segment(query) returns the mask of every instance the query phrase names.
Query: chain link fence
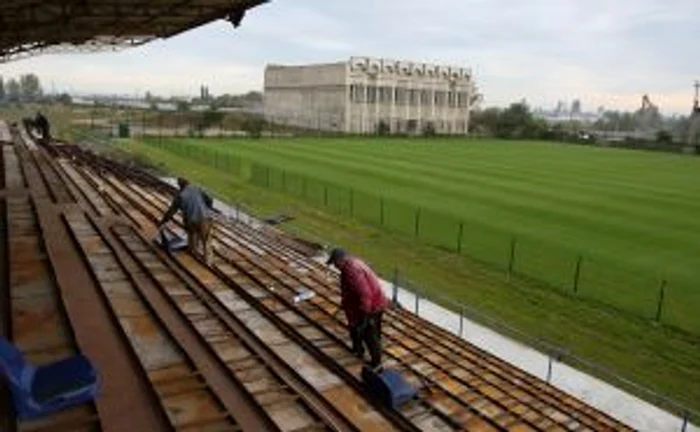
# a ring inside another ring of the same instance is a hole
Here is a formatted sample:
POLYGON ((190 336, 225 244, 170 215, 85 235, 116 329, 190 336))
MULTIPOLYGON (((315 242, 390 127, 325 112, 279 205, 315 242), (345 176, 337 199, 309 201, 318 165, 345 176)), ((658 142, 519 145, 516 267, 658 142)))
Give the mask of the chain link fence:
POLYGON ((687 297, 680 294, 694 291, 690 282, 642 273, 595 256, 580 253, 522 235, 517 235, 486 225, 464 220, 457 216, 393 199, 382 195, 315 178, 308 175, 253 161, 243 160, 231 152, 198 143, 159 139, 145 141, 149 145, 155 146, 185 158, 205 164, 242 178, 253 185, 296 197, 307 203, 416 240, 458 254, 463 255, 503 271, 505 277, 517 276, 527 278, 572 296, 601 304, 616 310, 695 334, 700 334, 700 323, 695 312, 700 308, 700 297, 687 297))

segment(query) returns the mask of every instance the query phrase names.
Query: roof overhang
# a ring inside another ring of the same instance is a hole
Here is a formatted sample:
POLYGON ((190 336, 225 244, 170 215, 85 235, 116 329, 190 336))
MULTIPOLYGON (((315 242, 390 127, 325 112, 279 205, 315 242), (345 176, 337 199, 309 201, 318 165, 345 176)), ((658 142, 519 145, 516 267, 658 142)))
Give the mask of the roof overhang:
POLYGON ((247 10, 269 0, 58 0, 54 1, 38 0, 0 0, 0 63, 47 51, 89 51, 118 48, 139 45, 157 38, 166 38, 221 18, 229 19, 236 27, 247 10))

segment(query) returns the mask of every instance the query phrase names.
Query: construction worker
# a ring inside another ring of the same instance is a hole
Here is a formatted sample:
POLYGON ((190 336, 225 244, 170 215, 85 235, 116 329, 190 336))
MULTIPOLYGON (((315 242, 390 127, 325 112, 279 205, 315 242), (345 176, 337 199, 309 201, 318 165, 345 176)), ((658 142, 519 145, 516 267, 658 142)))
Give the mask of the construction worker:
POLYGON ((340 270, 341 295, 341 307, 344 311, 347 318, 353 352, 361 359, 364 355, 365 344, 370 354, 370 367, 377 370, 381 369, 381 335, 382 315, 388 304, 388 300, 384 295, 377 277, 367 264, 361 260, 348 254, 344 250, 337 248, 332 250, 327 265, 332 264, 340 270))
POLYGON ((178 178, 177 180, 179 191, 158 226, 160 232, 166 223, 173 217, 178 210, 182 210, 184 227, 188 237, 188 249, 191 253, 196 254, 198 243, 201 243, 203 256, 207 264, 210 262, 209 249, 208 245, 212 227, 211 212, 213 202, 212 197, 198 187, 189 183, 189 181, 183 178, 178 178))

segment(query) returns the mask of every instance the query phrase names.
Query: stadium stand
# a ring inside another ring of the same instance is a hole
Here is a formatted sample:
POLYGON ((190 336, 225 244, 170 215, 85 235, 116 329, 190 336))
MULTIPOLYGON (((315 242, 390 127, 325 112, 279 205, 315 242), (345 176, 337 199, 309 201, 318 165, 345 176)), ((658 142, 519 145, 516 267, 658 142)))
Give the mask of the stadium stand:
MULTIPOLYGON (((420 391, 413 400, 393 410, 367 393, 360 378, 363 362, 352 354, 342 317, 335 314, 340 300, 337 278, 322 265, 298 252, 278 231, 264 224, 253 226, 238 221, 216 221, 214 239, 215 257, 210 267, 186 252, 168 253, 155 245, 156 225, 176 190, 161 180, 69 144, 37 145, 31 136, 0 123, 1 152, 0 229, 4 234, 0 243, 0 276, 10 284, 2 294, 0 315, 11 318, 2 326, 3 336, 17 346, 29 363, 41 365, 80 353, 88 357, 103 378, 102 394, 93 402, 35 421, 16 420, 7 397, 0 399, 0 430, 81 430, 85 431, 232 430, 480 430, 631 430, 627 426, 596 409, 403 309, 393 308, 386 314, 383 332, 387 367, 399 372, 420 391), (316 296, 295 304, 294 297, 310 289, 316 296)), ((174 233, 183 235, 181 224, 174 233)))
POLYGON ((166 38, 224 17, 237 27, 248 9, 264 3, 268 0, 89 0, 75 1, 71 0, 38 2, 34 0, 3 0, 0 4, 0 63, 43 52, 70 51, 80 50, 93 51, 140 45, 158 38, 166 38))

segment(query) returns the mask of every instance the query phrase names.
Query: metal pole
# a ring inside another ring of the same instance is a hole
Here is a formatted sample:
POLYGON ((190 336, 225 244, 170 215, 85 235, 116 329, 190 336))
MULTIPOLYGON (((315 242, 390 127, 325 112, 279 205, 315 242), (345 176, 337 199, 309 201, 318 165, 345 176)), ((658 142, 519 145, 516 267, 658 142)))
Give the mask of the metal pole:
POLYGON ((459 335, 462 339, 463 338, 464 318, 464 307, 462 306, 460 307, 459 318, 459 335))
POLYGON ((681 432, 686 432, 689 421, 689 414, 686 410, 683 415, 683 420, 681 428, 681 432))
POLYGON ((380 197, 380 225, 383 226, 384 224, 384 198, 382 197, 380 197))
POLYGON ((553 360, 551 355, 549 355, 548 358, 548 365, 547 376, 546 380, 548 384, 551 380, 552 372, 553 360))
POLYGON ((398 267, 394 267, 394 272, 392 284, 392 301, 394 304, 398 304, 398 282, 399 274, 398 267))
POLYGON ((419 316, 419 303, 420 297, 417 291, 415 293, 415 315, 418 316, 419 316))
POLYGON ((458 254, 461 254, 462 250, 462 241, 463 233, 464 223, 462 220, 459 225, 459 228, 457 242, 457 250, 458 254))
POLYGON ((514 236, 511 241, 510 251, 510 255, 508 267, 508 278, 510 278, 514 268, 515 257, 516 247, 516 237, 514 236))
POLYGON ((579 281, 580 277, 580 272, 582 260, 582 256, 580 255, 579 254, 576 264, 573 283, 573 289, 574 293, 578 292, 579 281))
POLYGON ((655 319, 656 322, 660 322, 660 321, 662 310, 663 303, 665 295, 665 289, 667 282, 664 278, 660 285, 656 314, 655 319))
POLYGON ((415 214, 415 225, 414 234, 416 238, 419 236, 420 218, 421 211, 420 207, 418 207, 415 214))

